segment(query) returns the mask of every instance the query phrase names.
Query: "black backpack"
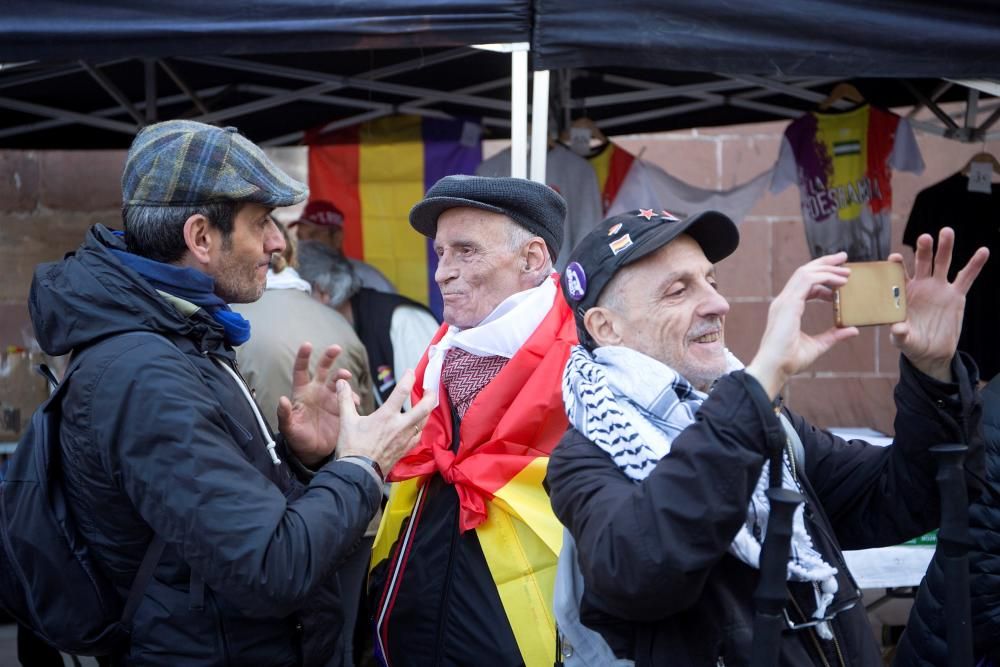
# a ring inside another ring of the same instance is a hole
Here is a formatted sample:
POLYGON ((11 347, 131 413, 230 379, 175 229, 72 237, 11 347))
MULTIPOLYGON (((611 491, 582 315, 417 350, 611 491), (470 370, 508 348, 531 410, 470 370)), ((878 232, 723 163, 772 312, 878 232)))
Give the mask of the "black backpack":
POLYGON ((60 439, 61 403, 68 381, 90 349, 127 336, 156 334, 135 332, 111 337, 78 352, 66 372, 63 381, 34 413, 9 462, 5 478, 0 483, 0 606, 45 642, 65 653, 83 655, 106 655, 125 645, 130 631, 130 622, 160 558, 165 543, 158 537, 154 538, 147 549, 124 604, 114 587, 96 568, 87 545, 78 531, 62 485, 60 439))

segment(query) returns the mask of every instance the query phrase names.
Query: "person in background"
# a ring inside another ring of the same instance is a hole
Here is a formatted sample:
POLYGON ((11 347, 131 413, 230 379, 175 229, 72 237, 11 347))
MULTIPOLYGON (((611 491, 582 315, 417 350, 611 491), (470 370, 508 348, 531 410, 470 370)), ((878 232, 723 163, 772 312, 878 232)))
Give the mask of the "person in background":
MULTIPOLYGON (((292 374, 299 343, 309 341, 320 351, 337 344, 342 350, 333 366, 349 372, 352 389, 359 398, 358 413, 364 416, 374 411, 375 403, 367 353, 350 324, 338 313, 317 303, 310 295, 310 285, 299 276, 296 243, 284 226, 275 222, 286 242, 285 251, 272 255, 264 294, 256 302, 233 305, 233 310, 241 314, 250 322, 254 335, 235 350, 240 369, 273 430, 278 430, 277 411, 280 397, 290 395, 292 374)), ((380 509, 369 523, 364 536, 337 570, 342 592, 342 628, 339 650, 345 667, 353 666, 355 629, 373 540, 381 517, 380 509)), ((309 363, 309 369, 313 374, 323 355, 314 352, 309 363)))
MULTIPOLYGON (((1000 374, 987 383, 981 394, 983 406, 981 433, 986 449, 986 476, 982 483, 982 492, 969 508, 969 530, 971 542, 968 554, 973 646, 973 654, 983 667, 1000 667, 1000 374)), ((944 609, 945 590, 950 586, 936 554, 917 593, 905 630, 897 644, 894 665, 901 667, 934 667, 948 664, 948 650, 944 609)))
MULTIPOLYGON (((299 219, 288 224, 299 241, 315 241, 325 245, 336 253, 343 255, 343 213, 330 202, 325 200, 313 200, 308 203, 299 219)), ((347 258, 361 282, 362 286, 387 293, 397 293, 396 288, 381 271, 372 265, 354 258, 347 258)))
POLYGON ((313 241, 301 243, 301 269, 303 278, 311 285, 312 297, 336 310, 351 324, 367 350, 376 401, 380 404, 389 396, 396 385, 396 377, 407 368, 415 368, 440 324, 431 311, 421 304, 397 294, 390 294, 363 287, 350 262, 324 245, 313 241))
POLYGON ((300 277, 296 269, 298 263, 295 239, 290 239, 284 226, 275 222, 286 241, 284 252, 272 255, 263 295, 255 302, 232 305, 232 309, 250 322, 253 334, 248 341, 236 348, 236 356, 240 369, 272 429, 278 430, 277 413, 280 397, 290 395, 292 371, 301 342, 310 341, 316 350, 309 361, 309 369, 313 374, 322 357, 321 351, 338 344, 342 351, 334 363, 334 368, 342 368, 350 372, 351 387, 360 398, 359 414, 369 415, 375 408, 367 354, 363 345, 348 322, 341 316, 327 308, 320 307, 310 295, 310 284, 300 277))
POLYGON ((798 268, 772 303, 758 351, 746 368, 725 348, 725 319, 730 307, 717 282, 715 264, 735 251, 740 237, 733 221, 710 210, 682 220, 657 207, 633 211, 607 219, 572 251, 564 275, 564 292, 575 314, 581 345, 573 349, 564 374, 563 395, 570 427, 551 456, 546 478, 554 511, 568 530, 558 575, 575 568, 583 582, 568 600, 557 583, 556 614, 577 664, 602 665, 630 659, 637 666, 749 665, 754 638, 755 592, 760 578, 761 546, 771 512, 766 493, 774 470, 774 485, 801 494, 806 501, 792 522, 791 552, 785 568, 788 594, 777 662, 783 667, 836 665, 874 667, 883 664, 857 588, 840 551, 898 544, 936 527, 940 516, 932 446, 945 442, 968 442, 970 468, 982 467, 983 453, 972 437, 978 418, 975 363, 957 350, 965 295, 989 255, 982 248, 950 283, 947 275, 954 233, 943 230, 935 256, 929 234, 919 238, 913 277, 907 281, 907 319, 890 327, 900 354, 894 442, 889 448, 843 440, 817 428, 781 404, 779 394, 786 382, 839 342, 858 334, 857 328, 833 328, 811 335, 801 330, 807 300, 826 298, 847 281, 846 252, 818 258, 798 268), (579 650, 585 647, 599 655, 586 662, 579 650))

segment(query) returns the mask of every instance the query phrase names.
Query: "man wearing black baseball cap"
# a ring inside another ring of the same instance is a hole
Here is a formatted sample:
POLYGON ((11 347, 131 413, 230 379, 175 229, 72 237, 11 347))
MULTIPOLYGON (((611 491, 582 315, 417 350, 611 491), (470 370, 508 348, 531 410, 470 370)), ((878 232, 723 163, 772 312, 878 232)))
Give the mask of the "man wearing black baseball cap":
MULTIPOLYGON (((312 345, 303 342, 295 360, 290 396, 279 399, 279 433, 270 430, 237 367, 233 348, 250 338, 250 324, 227 305, 260 299, 271 254, 284 250, 284 239, 270 217, 273 208, 302 202, 308 189, 285 174, 255 145, 234 129, 175 119, 143 128, 129 150, 122 179, 124 234, 95 224, 76 253, 36 269, 30 297, 31 315, 41 347, 53 355, 72 353, 74 360, 60 388, 59 479, 93 574, 122 599, 138 600, 121 641, 106 648, 114 665, 341 665, 337 644, 343 622, 337 569, 356 546, 382 500, 383 474, 413 443, 430 410, 430 399, 401 414, 413 375, 409 373, 381 411, 358 418, 344 372, 332 368, 340 347, 323 350, 313 378, 308 371, 312 345)), ((37 558, 36 585, 51 573, 51 560, 37 558)), ((61 598, 69 619, 80 600, 61 598)))
POLYGON ((512 667, 550 663, 555 641, 551 573, 557 561, 560 528, 540 483, 548 456, 567 426, 560 390, 563 368, 576 336, 573 316, 561 294, 552 266, 562 242, 566 205, 561 196, 545 185, 522 179, 450 176, 438 181, 411 210, 411 226, 433 240, 438 262, 434 278, 442 291, 445 321, 418 366, 414 401, 429 391, 440 395, 418 446, 398 463, 389 476, 395 482, 375 546, 370 589, 378 651, 390 665, 484 665, 512 667))
MULTIPOLYGON (((919 241, 914 277, 907 283, 908 319, 891 327, 901 353, 895 443, 887 449, 843 440, 817 429, 776 401, 784 382, 858 329, 829 329, 813 336, 801 331, 801 320, 807 299, 826 298, 849 277, 845 253, 818 258, 798 269, 772 304, 758 353, 745 369, 724 347, 724 324, 729 305, 718 289, 714 264, 736 251, 737 226, 722 214, 707 211, 682 220, 657 206, 610 217, 581 241, 570 256, 562 281, 583 343, 573 349, 564 374, 563 395, 570 428, 553 453, 546 473, 553 509, 566 527, 554 603, 568 665, 606 665, 625 658, 639 665, 750 665, 762 541, 771 509, 765 492, 771 484, 803 495, 806 509, 792 518, 791 556, 776 575, 788 580, 779 665, 881 665, 856 584, 844 564, 840 547, 861 548, 900 543, 935 527, 939 510, 929 447, 944 442, 968 442, 975 427, 975 365, 956 353, 964 296, 985 261, 983 250, 949 284, 947 277, 953 233, 943 232, 935 260, 928 234, 919 241)), ((981 448, 970 449, 971 466, 982 463, 981 448)))

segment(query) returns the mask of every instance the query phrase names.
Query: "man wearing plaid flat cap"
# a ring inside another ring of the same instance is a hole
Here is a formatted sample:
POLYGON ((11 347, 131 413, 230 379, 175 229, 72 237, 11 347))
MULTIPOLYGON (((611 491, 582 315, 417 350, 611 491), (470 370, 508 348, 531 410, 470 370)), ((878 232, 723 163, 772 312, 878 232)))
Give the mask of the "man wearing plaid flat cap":
POLYGON ((382 500, 382 474, 413 444, 431 408, 431 397, 404 414, 400 410, 413 381, 410 373, 379 413, 358 418, 345 371, 331 370, 340 348, 323 350, 313 378, 308 370, 312 347, 304 342, 296 357, 291 396, 279 399, 279 433, 271 432, 238 369, 233 348, 250 338, 250 326, 227 304, 252 302, 261 296, 271 254, 283 251, 285 241, 270 217, 272 209, 304 201, 308 190, 276 167, 261 150, 235 130, 188 121, 167 121, 142 129, 129 150, 122 179, 124 234, 96 224, 79 250, 58 262, 38 266, 31 289, 30 310, 40 344, 50 354, 74 353, 61 403, 62 484, 95 568, 124 599, 133 590, 140 595, 128 638, 112 649, 113 665, 337 665, 341 618, 337 569, 358 542, 382 500))
MULTIPOLYGON (((897 544, 935 528, 940 516, 934 461, 927 449, 943 442, 973 442, 978 412, 975 364, 956 352, 964 297, 989 254, 983 248, 952 281, 947 280, 953 234, 942 232, 935 258, 929 234, 920 239, 913 276, 906 284, 909 305, 906 320, 892 325, 893 338, 901 352, 894 442, 889 448, 843 439, 815 427, 776 400, 785 382, 840 342, 858 334, 857 327, 833 328, 811 335, 801 329, 807 301, 833 298, 833 290, 847 283, 846 252, 818 258, 798 268, 771 305, 758 352, 745 368, 725 347, 725 321, 729 308, 714 266, 736 250, 740 237, 734 223, 721 213, 707 211, 682 219, 657 206, 610 217, 584 238, 570 254, 563 280, 582 343, 572 350, 561 387, 570 427, 552 454, 547 476, 553 509, 567 529, 556 578, 555 608, 567 667, 614 665, 697 667, 758 664, 761 647, 775 652, 762 663, 791 667, 830 665, 874 667, 883 663, 856 586, 840 551, 897 544), (762 554, 762 539, 768 534, 772 493, 805 501, 791 520, 790 551, 773 561, 762 554), (761 631, 754 614, 774 620, 777 637, 761 631), (771 560, 777 591, 761 590, 771 560)), ((971 446, 967 463, 973 472, 983 464, 982 446, 971 446)))
MULTIPOLYGON (((344 219, 343 213, 331 202, 324 200, 312 200, 306 206, 298 220, 289 223, 289 229, 294 230, 297 239, 301 241, 315 241, 325 245, 338 254, 343 255, 344 219)), ((354 258, 347 258, 354 273, 360 281, 361 287, 394 294, 398 291, 384 274, 373 265, 354 258)))
POLYGON ((418 446, 392 469, 393 486, 373 552, 370 603, 376 627, 376 651, 389 665, 484 665, 509 666, 550 664, 556 635, 551 609, 553 572, 562 535, 541 484, 549 453, 567 427, 558 386, 570 346, 576 342, 575 326, 552 268, 562 241, 567 206, 561 196, 545 185, 522 179, 450 176, 438 181, 410 211, 411 226, 432 239, 438 259, 435 278, 442 294, 444 322, 418 366, 414 400, 436 392, 439 398, 418 446))

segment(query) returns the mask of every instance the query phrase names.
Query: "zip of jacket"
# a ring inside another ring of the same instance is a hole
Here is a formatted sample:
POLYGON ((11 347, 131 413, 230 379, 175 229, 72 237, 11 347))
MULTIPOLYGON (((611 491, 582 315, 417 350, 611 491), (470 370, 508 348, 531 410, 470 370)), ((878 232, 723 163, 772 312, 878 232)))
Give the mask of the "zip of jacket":
POLYGON ((272 437, 263 417, 252 396, 248 385, 242 375, 232 368, 226 359, 218 355, 207 352, 204 353, 218 366, 223 369, 229 374, 240 389, 242 394, 250 406, 255 416, 260 431, 265 440, 267 451, 274 465, 280 465, 281 461, 275 452, 277 444, 272 437))

